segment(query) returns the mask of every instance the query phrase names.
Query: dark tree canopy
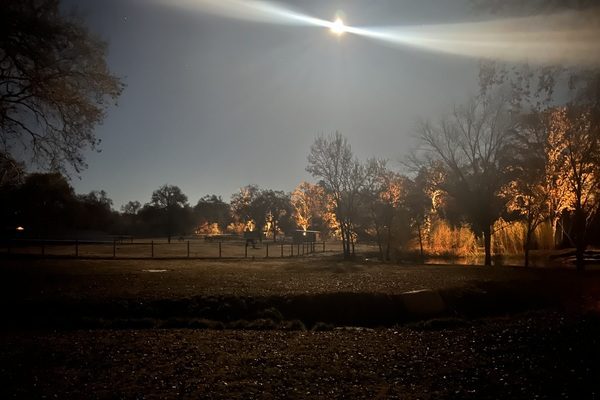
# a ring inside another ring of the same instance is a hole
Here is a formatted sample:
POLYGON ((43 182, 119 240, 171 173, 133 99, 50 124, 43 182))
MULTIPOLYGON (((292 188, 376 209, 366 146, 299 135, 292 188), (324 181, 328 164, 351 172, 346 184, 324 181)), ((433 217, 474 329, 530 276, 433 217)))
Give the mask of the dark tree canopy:
POLYGON ((107 108, 122 92, 123 86, 119 79, 111 74, 105 61, 106 44, 91 34, 77 19, 59 14, 59 0, 0 0, 0 95, 0 151, 49 169, 64 170, 72 167, 76 172, 85 167, 83 152, 87 148, 95 149, 99 143, 93 128, 103 120, 107 108))

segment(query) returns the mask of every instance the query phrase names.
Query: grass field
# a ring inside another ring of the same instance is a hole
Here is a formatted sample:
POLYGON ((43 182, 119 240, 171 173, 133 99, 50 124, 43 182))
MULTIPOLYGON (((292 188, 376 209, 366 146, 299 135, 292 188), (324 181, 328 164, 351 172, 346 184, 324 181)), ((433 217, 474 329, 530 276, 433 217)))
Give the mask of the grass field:
POLYGON ((599 375, 600 343, 600 271, 582 273, 564 269, 529 269, 505 267, 392 265, 368 261, 345 262, 333 256, 310 256, 305 258, 256 260, 167 260, 1 259, 0 299, 4 323, 0 333, 0 398, 205 398, 236 399, 259 398, 423 398, 593 398, 600 393, 599 375))

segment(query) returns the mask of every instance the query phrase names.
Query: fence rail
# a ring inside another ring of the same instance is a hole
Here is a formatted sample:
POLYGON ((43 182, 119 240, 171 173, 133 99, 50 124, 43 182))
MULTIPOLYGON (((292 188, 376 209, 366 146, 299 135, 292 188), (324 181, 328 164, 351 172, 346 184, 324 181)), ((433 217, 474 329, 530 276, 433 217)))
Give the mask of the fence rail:
POLYGON ((338 253, 342 251, 341 242, 307 242, 303 243, 267 242, 253 244, 244 242, 189 240, 167 242, 163 240, 132 240, 122 241, 117 239, 109 241, 71 240, 21 240, 9 240, 0 242, 0 255, 28 256, 42 258, 100 258, 129 259, 142 258, 146 259, 157 258, 161 259, 178 258, 214 259, 251 258, 284 258, 297 257, 334 252, 338 253))

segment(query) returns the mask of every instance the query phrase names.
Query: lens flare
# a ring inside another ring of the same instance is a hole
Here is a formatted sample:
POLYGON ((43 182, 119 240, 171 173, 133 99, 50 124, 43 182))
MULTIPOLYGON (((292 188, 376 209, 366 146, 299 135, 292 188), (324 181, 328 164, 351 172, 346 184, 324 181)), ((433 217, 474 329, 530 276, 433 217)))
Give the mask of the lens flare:
POLYGON ((337 18, 332 24, 330 29, 332 33, 333 33, 339 36, 343 35, 346 31, 346 28, 344 23, 342 19, 341 18, 337 18))
POLYGON ((381 27, 354 27, 345 25, 341 18, 329 21, 311 16, 271 2, 254 0, 153 0, 166 6, 242 20, 265 23, 328 28, 335 35, 352 34, 392 45, 460 56, 491 59, 510 62, 526 62, 543 65, 553 65, 600 66, 600 7, 581 10, 534 16, 500 19, 480 22, 411 26, 381 27))

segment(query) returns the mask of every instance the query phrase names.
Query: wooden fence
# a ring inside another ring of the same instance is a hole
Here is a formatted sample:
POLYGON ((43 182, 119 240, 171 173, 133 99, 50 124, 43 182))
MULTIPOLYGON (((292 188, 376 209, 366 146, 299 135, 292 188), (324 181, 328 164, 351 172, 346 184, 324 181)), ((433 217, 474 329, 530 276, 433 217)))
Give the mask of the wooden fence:
POLYGON ((121 241, 116 239, 111 241, 60 240, 11 240, 0 242, 0 255, 27 256, 41 258, 75 258, 152 259, 179 259, 184 258, 207 259, 282 258, 297 257, 334 252, 338 253, 342 251, 341 242, 317 242, 297 243, 269 242, 265 241, 253 244, 242 241, 226 241, 212 242, 200 240, 181 240, 169 242, 162 240, 141 240, 121 241))

